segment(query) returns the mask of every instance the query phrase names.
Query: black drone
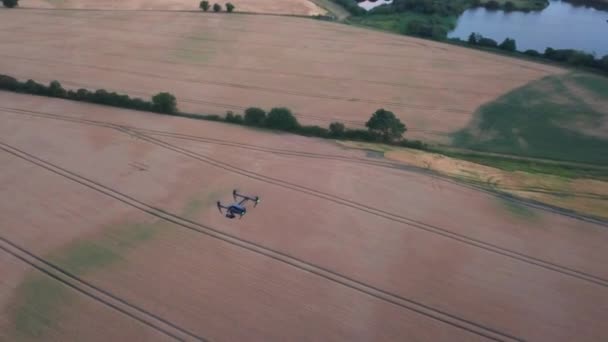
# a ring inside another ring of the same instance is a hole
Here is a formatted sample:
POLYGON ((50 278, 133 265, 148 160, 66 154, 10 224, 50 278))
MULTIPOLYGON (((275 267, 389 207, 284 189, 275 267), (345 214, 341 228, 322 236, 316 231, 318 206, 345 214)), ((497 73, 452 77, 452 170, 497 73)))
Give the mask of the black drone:
POLYGON ((260 200, 259 196, 252 197, 240 194, 237 192, 236 188, 233 192, 233 197, 236 202, 228 206, 223 206, 219 200, 217 203, 218 209, 222 215, 224 213, 222 210, 223 208, 225 211, 225 215, 227 218, 234 219, 238 214, 240 219, 247 211, 244 204, 248 201, 254 202, 254 208, 259 204, 260 200), (240 201, 238 200, 240 197, 240 201))

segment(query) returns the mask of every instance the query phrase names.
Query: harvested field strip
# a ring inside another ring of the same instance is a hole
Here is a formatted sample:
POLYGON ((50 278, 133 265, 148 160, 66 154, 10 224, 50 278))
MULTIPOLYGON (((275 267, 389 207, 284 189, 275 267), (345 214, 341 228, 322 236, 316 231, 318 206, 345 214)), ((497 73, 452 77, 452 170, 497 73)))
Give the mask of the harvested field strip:
POLYGON ((136 199, 53 164, 6 144, 0 142, 0 148, 6 152, 45 169, 60 176, 71 180, 122 202, 130 206, 194 232, 200 233, 248 250, 254 253, 262 255, 305 271, 360 292, 427 317, 495 341, 522 341, 522 339, 515 337, 455 315, 444 312, 415 301, 366 284, 324 268, 293 257, 289 255, 248 241, 220 231, 216 229, 184 218, 151 206, 136 199))
MULTIPOLYGON (((484 56, 484 59, 475 64, 475 68, 485 64, 491 64, 495 67, 495 63, 512 66, 517 66, 532 70, 547 72, 547 68, 554 68, 538 63, 533 63, 477 51, 472 51, 466 48, 453 48, 454 52, 468 53, 475 52, 484 56)), ((418 46, 423 46, 427 49, 431 49, 445 52, 446 48, 438 45, 418 38, 406 37, 390 34, 375 32, 371 33, 363 28, 360 32, 367 35, 371 38, 394 39, 396 43, 389 43, 385 45, 394 46, 403 46, 407 47, 418 46)), ((127 31, 115 29, 111 26, 106 26, 94 24, 97 29, 101 28, 105 30, 116 30, 117 32, 138 33, 173 38, 177 36, 166 35, 176 32, 158 32, 127 30, 127 31)), ((248 33, 259 33, 273 38, 282 36, 274 31, 258 31, 246 29, 233 29, 225 25, 225 21, 222 21, 222 30, 235 30, 248 33)), ((348 54, 355 55, 360 54, 365 55, 391 57, 399 58, 408 57, 420 56, 418 55, 391 54, 372 52, 358 52, 352 51, 348 54)), ((353 44, 358 42, 358 40, 347 41, 335 39, 331 39, 321 36, 302 37, 300 29, 298 32, 299 36, 306 39, 330 41, 334 43, 349 43, 353 44)), ((294 47, 291 35, 284 35, 286 44, 276 45, 268 45, 272 46, 298 49, 305 48, 309 49, 309 46, 298 47, 294 47)), ((238 40, 222 40, 222 42, 249 43, 257 46, 266 44, 259 41, 253 40, 245 42, 238 40)), ((181 20, 195 18, 197 26, 207 22, 193 16, 184 16, 181 20)), ((89 30, 91 23, 88 19, 87 22, 80 23, 85 27, 78 28, 79 32, 89 30)), ((101 17, 103 21, 111 20, 129 22, 130 18, 122 19, 107 17, 101 17)), ((320 52, 333 52, 343 54, 343 49, 331 49, 323 48, 320 52)), ((217 26, 202 26, 201 29, 207 28, 212 29, 217 29, 217 26)), ((43 17, 48 17, 48 14, 43 11, 39 14, 43 17)), ((439 58, 436 60, 455 61, 452 59, 447 59, 439 58)), ((338 32, 353 33, 349 30, 342 30, 338 32)), ((191 37, 191 39, 195 39, 208 40, 199 37, 191 37)), ((373 41, 365 46, 379 44, 373 41)), ((317 27, 319 23, 314 25, 314 31, 318 31, 317 27)), ((178 37, 186 38, 183 35, 178 37)), ((330 23, 320 23, 323 24, 332 24, 330 23)), ((26 33, 30 31, 23 31, 26 33)))
MULTIPOLYGON (((397 88, 427 89, 434 91, 446 91, 465 94, 476 95, 492 95, 493 93, 484 91, 465 89, 457 89, 446 87, 423 85, 421 84, 417 85, 399 82, 390 82, 378 80, 343 77, 335 77, 318 74, 311 74, 286 71, 279 71, 267 68, 255 68, 234 66, 230 66, 230 70, 239 70, 252 73, 267 75, 283 75, 321 80, 326 80, 338 82, 353 82, 384 85, 397 88)), ((81 52, 79 53, 82 57, 93 56, 104 56, 124 58, 126 59, 135 58, 139 61, 143 61, 175 66, 175 62, 168 59, 147 58, 137 57, 122 53, 112 53, 106 52, 93 55, 81 52)), ((200 62, 180 62, 179 65, 186 65, 209 69, 226 70, 226 65, 215 64, 200 62)), ((0 54, 4 58, 22 59, 34 61, 51 62, 58 62, 53 60, 30 57, 24 57, 4 54, 0 54)), ((56 48, 60 49, 63 47, 57 44, 56 48)), ((199 51, 195 49, 193 52, 199 51)))
MULTIPOLYGON (((72 63, 72 66, 119 73, 136 75, 146 77, 170 80, 175 80, 188 83, 213 85, 217 86, 243 89, 274 94, 282 94, 317 99, 322 99, 335 100, 347 102, 357 102, 380 105, 387 105, 404 108, 421 110, 438 111, 469 116, 469 111, 465 109, 449 108, 442 108, 419 105, 411 105, 399 102, 381 101, 371 99, 353 98, 296 91, 290 91, 279 88, 273 88, 249 85, 235 83, 212 81, 199 79, 178 79, 151 73, 130 71, 123 69, 72 63)), ((49 61, 38 59, 29 59, 39 64, 55 67, 61 64, 66 64, 59 61, 49 61)))
MULTIPOLYGON (((38 116, 59 120, 64 120, 82 124, 99 126, 117 130, 153 144, 202 162, 230 172, 288 189, 294 190, 303 193, 382 218, 405 225, 408 227, 418 229, 450 239, 478 248, 529 264, 603 286, 608 288, 608 280, 587 273, 546 261, 461 234, 452 231, 446 228, 428 224, 393 213, 362 204, 324 192, 246 170, 176 146, 120 125, 98 121, 80 119, 53 114, 41 113, 38 116)), ((590 220, 588 221, 596 223, 598 221, 590 220)), ((600 223, 597 225, 606 225, 600 223)))
POLYGON ((120 298, 107 291, 96 286, 51 263, 44 259, 39 257, 22 247, 17 245, 5 238, 0 236, 0 249, 27 264, 51 278, 76 291, 125 315, 156 330, 161 333, 181 342, 193 338, 200 341, 206 341, 203 337, 194 334, 165 319, 120 298))

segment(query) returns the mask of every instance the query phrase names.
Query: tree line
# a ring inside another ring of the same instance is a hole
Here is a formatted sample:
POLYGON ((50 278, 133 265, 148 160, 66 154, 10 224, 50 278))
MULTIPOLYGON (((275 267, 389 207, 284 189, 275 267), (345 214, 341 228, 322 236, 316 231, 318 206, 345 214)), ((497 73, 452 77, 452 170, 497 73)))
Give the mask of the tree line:
MULTIPOLYGON (((200 9, 206 12, 207 12, 211 7, 214 12, 221 12, 222 8, 221 4, 216 3, 211 6, 210 2, 206 0, 202 0, 199 5, 200 9)), ((225 4, 226 12, 231 13, 234 11, 235 7, 232 3, 227 3, 225 4)))
POLYGON ((18 4, 18 0, 2 0, 3 6, 9 8, 13 8, 17 6, 18 4))
POLYGON ((53 81, 46 85, 30 80, 21 82, 13 77, 0 74, 0 90, 4 90, 35 95, 53 97, 76 101, 86 102, 117 107, 213 121, 219 121, 236 124, 289 132, 301 135, 325 138, 377 142, 419 149, 427 149, 426 145, 419 140, 411 141, 403 138, 403 134, 407 131, 407 127, 391 112, 384 109, 378 109, 366 123, 366 129, 347 129, 343 123, 333 121, 328 128, 312 125, 301 125, 293 113, 287 108, 282 107, 274 108, 267 112, 261 108, 253 107, 247 108, 242 115, 228 111, 225 116, 184 113, 178 110, 177 101, 174 95, 166 92, 162 92, 152 96, 150 100, 129 97, 128 95, 109 92, 103 89, 92 91, 82 88, 75 90, 67 90, 57 81, 53 81))
MULTIPOLYGON (((608 72, 608 55, 596 58, 593 54, 586 53, 582 51, 571 49, 554 49, 549 47, 542 53, 532 49, 529 49, 522 52, 517 50, 516 40, 507 37, 500 45, 495 40, 485 37, 478 33, 471 33, 466 42, 468 45, 494 49, 498 49, 513 53, 522 54, 533 57, 541 58, 574 66, 582 66, 608 72)), ((455 41, 462 41, 459 39, 451 39, 455 41)))
POLYGON ((109 92, 103 89, 92 91, 82 88, 75 90, 67 90, 57 81, 52 81, 48 86, 34 81, 30 79, 25 82, 21 82, 10 76, 4 75, 0 75, 0 89, 21 93, 67 99, 76 101, 87 102, 111 106, 173 115, 178 113, 176 97, 171 94, 164 92, 159 93, 153 96, 149 101, 138 98, 133 98, 123 94, 119 94, 115 92, 109 92))

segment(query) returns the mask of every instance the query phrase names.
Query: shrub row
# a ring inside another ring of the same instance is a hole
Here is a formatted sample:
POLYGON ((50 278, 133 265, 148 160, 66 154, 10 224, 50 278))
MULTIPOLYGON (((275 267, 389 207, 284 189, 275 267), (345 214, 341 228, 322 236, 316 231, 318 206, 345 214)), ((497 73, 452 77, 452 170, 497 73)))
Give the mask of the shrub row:
MULTIPOLYGON (((221 4, 216 3, 211 6, 210 2, 206 0, 202 0, 199 5, 200 9, 206 12, 211 8, 212 8, 214 12, 221 12, 222 8, 221 4)), ((235 7, 232 3, 225 3, 226 11, 230 13, 234 11, 235 7)))
MULTIPOLYGON (((471 46, 477 46, 486 48, 497 49, 538 58, 541 58, 574 66, 582 66, 608 72, 608 55, 596 58, 593 54, 585 53, 585 52, 572 49, 560 49, 546 48, 543 53, 531 49, 521 52, 516 50, 516 43, 514 39, 507 38, 500 44, 489 38, 484 37, 477 33, 471 33, 466 43, 471 46)), ((453 41, 464 42, 459 39, 452 39, 453 41)))
POLYGON ((230 111, 224 116, 186 113, 178 111, 176 97, 169 93, 160 93, 154 96, 148 101, 113 92, 108 92, 102 89, 94 91, 90 91, 82 88, 75 91, 64 89, 58 81, 53 81, 47 86, 31 80, 21 82, 10 76, 0 75, 0 89, 21 93, 67 99, 76 101, 87 102, 130 109, 167 114, 202 120, 216 121, 288 132, 305 136, 369 142, 380 142, 393 145, 419 149, 427 149, 426 145, 420 141, 410 141, 402 138, 402 134, 406 131, 405 125, 391 112, 381 109, 374 113, 366 125, 369 129, 347 129, 342 123, 336 122, 331 123, 328 128, 312 125, 301 125, 291 111, 285 107, 273 108, 267 113, 264 109, 253 107, 245 109, 244 115, 236 114, 230 111))
POLYGON ((64 89, 58 81, 52 81, 48 86, 36 82, 31 79, 25 82, 21 82, 12 77, 4 75, 0 75, 0 89, 29 94, 61 98, 84 102, 88 102, 124 108, 168 114, 174 114, 178 113, 176 99, 172 94, 166 93, 160 93, 152 97, 150 102, 139 98, 132 98, 127 95, 118 94, 114 92, 108 92, 102 89, 93 92, 82 88, 75 91, 64 89))

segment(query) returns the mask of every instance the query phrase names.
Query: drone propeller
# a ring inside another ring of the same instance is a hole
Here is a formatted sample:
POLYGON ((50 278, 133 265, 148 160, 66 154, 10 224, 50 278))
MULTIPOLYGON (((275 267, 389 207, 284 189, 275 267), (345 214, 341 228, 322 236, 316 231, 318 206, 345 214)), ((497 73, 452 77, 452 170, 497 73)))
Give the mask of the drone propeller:
POLYGON ((219 210, 221 214, 223 214, 222 209, 221 211, 222 207, 221 203, 219 200, 217 203, 218 210, 219 210))
POLYGON ((238 192, 237 189, 234 189, 233 192, 233 196, 235 203, 237 200, 237 196, 238 192))
POLYGON ((259 196, 256 196, 254 200, 254 207, 255 207, 260 203, 260 199, 259 196))

